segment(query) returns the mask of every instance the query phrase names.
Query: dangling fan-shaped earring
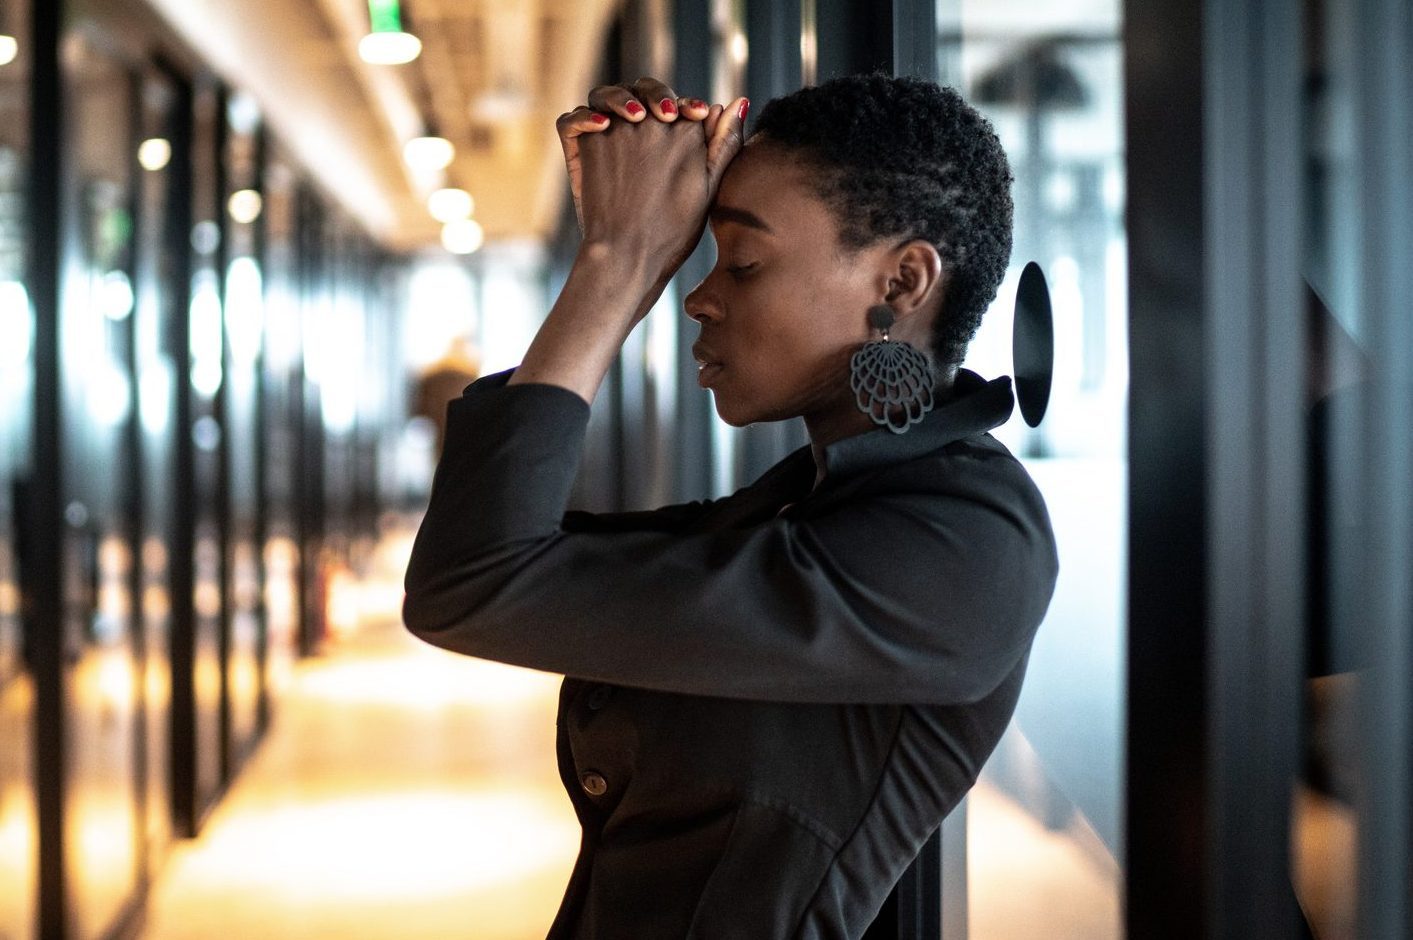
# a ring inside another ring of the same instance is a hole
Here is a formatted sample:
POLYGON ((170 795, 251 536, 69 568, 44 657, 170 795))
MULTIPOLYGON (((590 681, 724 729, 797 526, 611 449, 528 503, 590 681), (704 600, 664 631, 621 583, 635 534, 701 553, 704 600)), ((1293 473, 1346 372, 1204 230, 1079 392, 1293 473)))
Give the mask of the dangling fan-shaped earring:
POLYGON ((934 376, 927 356, 907 342, 889 340, 889 331, 896 318, 891 306, 881 304, 870 308, 868 314, 870 326, 881 334, 881 339, 865 343, 851 358, 851 384, 859 410, 869 415, 873 422, 895 433, 904 433, 934 407, 933 388, 934 376))

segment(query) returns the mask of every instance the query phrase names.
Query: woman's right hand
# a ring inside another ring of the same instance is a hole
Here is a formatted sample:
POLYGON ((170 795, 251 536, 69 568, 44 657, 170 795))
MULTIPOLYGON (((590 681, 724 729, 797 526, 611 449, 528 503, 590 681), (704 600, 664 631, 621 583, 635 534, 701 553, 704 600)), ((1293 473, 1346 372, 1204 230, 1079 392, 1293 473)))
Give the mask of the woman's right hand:
POLYGON ((748 104, 744 98, 733 102, 730 113, 725 107, 678 95, 665 83, 644 77, 631 86, 615 85, 598 86, 590 92, 588 104, 562 115, 557 122, 581 233, 588 243, 607 243, 611 249, 643 250, 656 256, 662 248, 675 265, 685 258, 701 234, 707 208, 727 165, 742 145, 744 117, 748 104), (701 124, 699 132, 686 124, 701 124))

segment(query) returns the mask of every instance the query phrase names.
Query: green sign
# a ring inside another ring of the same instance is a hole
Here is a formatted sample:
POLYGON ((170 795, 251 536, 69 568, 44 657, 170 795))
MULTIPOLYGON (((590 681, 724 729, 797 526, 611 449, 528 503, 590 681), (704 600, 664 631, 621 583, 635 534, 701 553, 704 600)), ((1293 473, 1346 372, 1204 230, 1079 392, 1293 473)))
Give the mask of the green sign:
POLYGON ((388 32, 393 33, 402 32, 403 28, 399 0, 369 0, 369 7, 371 31, 375 33, 381 33, 388 32))

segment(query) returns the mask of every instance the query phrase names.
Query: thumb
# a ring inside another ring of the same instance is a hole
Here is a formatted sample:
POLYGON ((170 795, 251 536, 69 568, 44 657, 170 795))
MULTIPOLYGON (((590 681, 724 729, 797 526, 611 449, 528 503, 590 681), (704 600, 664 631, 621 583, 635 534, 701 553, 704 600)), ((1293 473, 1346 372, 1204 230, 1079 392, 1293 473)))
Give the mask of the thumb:
POLYGON ((745 118, 750 106, 749 100, 743 97, 735 100, 721 114, 710 134, 707 146, 707 171, 711 192, 715 192, 727 167, 743 146, 745 118))

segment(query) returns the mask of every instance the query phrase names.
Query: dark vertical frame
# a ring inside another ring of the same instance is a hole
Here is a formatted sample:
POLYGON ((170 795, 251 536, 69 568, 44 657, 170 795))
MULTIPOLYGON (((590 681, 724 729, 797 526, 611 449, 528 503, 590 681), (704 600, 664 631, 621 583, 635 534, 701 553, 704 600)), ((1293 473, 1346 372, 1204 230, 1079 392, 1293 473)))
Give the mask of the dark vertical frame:
MULTIPOLYGON (((257 554, 256 563, 261 600, 258 605, 257 663, 259 688, 256 709, 256 740, 260 738, 268 727, 271 715, 271 690, 269 686, 270 622, 268 606, 266 602, 268 581, 267 548, 270 532, 269 436, 268 425, 275 417, 271 414, 269 371, 267 365, 268 346, 263 325, 261 347, 255 366, 255 475, 256 503, 253 538, 257 554)), ((267 211, 262 212, 255 232, 254 255, 261 271, 262 303, 267 302, 271 277, 267 175, 269 159, 269 132, 263 120, 257 132, 255 160, 256 188, 267 201, 267 211)))
POLYGON ((1207 651, 1203 627, 1207 615, 1205 414, 1207 402, 1206 346, 1203 333, 1202 150, 1204 146, 1201 7, 1156 0, 1127 0, 1124 11, 1125 77, 1125 139, 1127 143, 1130 322, 1128 660, 1126 823, 1126 937, 1202 937, 1208 887, 1204 879, 1205 783, 1208 773, 1204 702, 1207 651))
POLYGON ((1297 937, 1302 928, 1289 883, 1289 807, 1298 758, 1305 619, 1304 328, 1300 293, 1302 4, 1288 0, 1255 5, 1232 0, 1211 0, 1197 7, 1134 0, 1125 6, 1131 386, 1130 418, 1129 633, 1126 926, 1129 937, 1297 937))
MULTIPOLYGON (((1204 936, 1250 940, 1296 937, 1300 919, 1289 882, 1290 792, 1298 767, 1305 632, 1305 446, 1303 381, 1305 330, 1301 281, 1303 214, 1301 92, 1303 4, 1298 0, 1207 0, 1203 26, 1204 68, 1203 227, 1204 315, 1208 340, 1206 463, 1208 490, 1205 557, 1208 574, 1206 713, 1209 776, 1206 790, 1208 917, 1204 936)), ((1159 726, 1134 725, 1146 738, 1159 726)))
POLYGON ((1353 13, 1355 61, 1352 72, 1358 142, 1359 241, 1358 306, 1376 383, 1362 410, 1363 433, 1347 455, 1364 464, 1361 530, 1368 583, 1378 588, 1360 612, 1362 623, 1347 626, 1357 638, 1355 656, 1361 665, 1358 728, 1364 759, 1360 772, 1365 784, 1356 804, 1359 823, 1357 935, 1364 940, 1401 940, 1413 935, 1413 699, 1409 681, 1413 671, 1413 582, 1413 508, 1408 497, 1408 475, 1413 463, 1413 431, 1407 418, 1413 411, 1413 385, 1408 378, 1408 356, 1413 347, 1413 322, 1406 305, 1413 292, 1413 270, 1406 255, 1413 238, 1413 156, 1408 145, 1413 129, 1413 10, 1405 0, 1358 0, 1353 13))
POLYGON ((63 826, 63 802, 66 771, 62 597, 63 576, 62 433, 59 316, 61 185, 64 160, 60 131, 66 111, 58 56, 63 13, 60 3, 35 3, 31 10, 31 44, 30 173, 28 199, 30 242, 27 277, 35 318, 34 349, 35 387, 33 463, 27 517, 33 523, 28 534, 25 580, 26 641, 35 680, 35 714, 35 751, 38 853, 38 917, 40 938, 63 937, 66 927, 65 844, 63 826))
POLYGON ((196 513, 195 450, 191 431, 193 420, 193 392, 190 380, 190 316, 192 265, 190 238, 193 227, 193 155, 195 94, 191 82, 169 69, 176 92, 173 108, 169 194, 166 231, 171 293, 164 312, 169 319, 170 353, 175 363, 173 421, 176 431, 173 441, 174 478, 173 513, 177 523, 172 534, 170 581, 171 611, 170 662, 172 680, 170 705, 171 781, 174 829, 179 835, 194 836, 199 826, 196 774, 196 703, 192 679, 195 662, 195 533, 193 522, 196 513))

